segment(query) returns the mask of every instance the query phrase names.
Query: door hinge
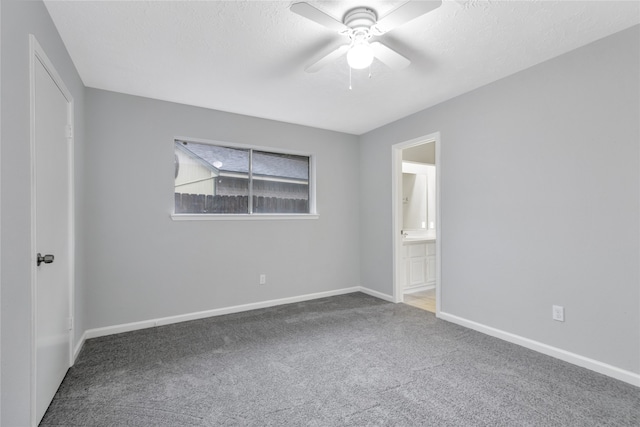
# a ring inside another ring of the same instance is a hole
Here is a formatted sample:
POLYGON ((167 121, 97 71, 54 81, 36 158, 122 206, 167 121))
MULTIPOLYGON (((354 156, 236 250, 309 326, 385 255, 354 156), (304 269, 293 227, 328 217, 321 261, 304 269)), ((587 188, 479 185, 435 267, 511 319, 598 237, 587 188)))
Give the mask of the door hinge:
POLYGON ((68 319, 68 330, 73 330, 73 318, 71 317, 69 318, 68 319))
POLYGON ((71 125, 67 125, 66 128, 66 135, 69 139, 73 138, 73 129, 71 125))

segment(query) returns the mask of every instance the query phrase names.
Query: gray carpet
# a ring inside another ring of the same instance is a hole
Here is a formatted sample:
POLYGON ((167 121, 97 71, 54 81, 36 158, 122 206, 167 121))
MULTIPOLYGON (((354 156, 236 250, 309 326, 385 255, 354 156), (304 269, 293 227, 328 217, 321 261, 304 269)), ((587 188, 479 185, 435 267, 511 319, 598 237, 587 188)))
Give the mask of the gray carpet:
POLYGON ((73 368, 69 371, 40 425, 45 426, 470 426, 640 426, 640 390, 636 387, 435 318, 433 314, 402 304, 389 303, 358 293, 217 317, 88 340, 73 368))

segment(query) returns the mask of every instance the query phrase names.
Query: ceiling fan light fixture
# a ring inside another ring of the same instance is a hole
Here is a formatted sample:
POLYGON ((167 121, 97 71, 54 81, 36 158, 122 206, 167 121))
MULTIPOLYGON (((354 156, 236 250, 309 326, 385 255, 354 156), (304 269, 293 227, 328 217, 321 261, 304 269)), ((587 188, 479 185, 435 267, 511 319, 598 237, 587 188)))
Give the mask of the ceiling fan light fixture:
POLYGON ((373 50, 370 45, 366 41, 361 43, 357 43, 352 46, 347 53, 347 61, 349 66, 353 69, 363 69, 369 67, 372 63, 374 58, 374 54, 373 50))

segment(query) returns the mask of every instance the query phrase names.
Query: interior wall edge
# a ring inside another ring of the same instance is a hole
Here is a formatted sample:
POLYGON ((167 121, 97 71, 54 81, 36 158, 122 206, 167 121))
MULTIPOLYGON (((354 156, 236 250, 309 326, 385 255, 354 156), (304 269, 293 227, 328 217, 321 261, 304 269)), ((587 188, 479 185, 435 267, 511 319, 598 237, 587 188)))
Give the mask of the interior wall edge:
POLYGON ((391 295, 384 293, 362 286, 360 286, 360 292, 362 292, 369 295, 390 302, 395 303, 402 302, 395 298, 391 295))

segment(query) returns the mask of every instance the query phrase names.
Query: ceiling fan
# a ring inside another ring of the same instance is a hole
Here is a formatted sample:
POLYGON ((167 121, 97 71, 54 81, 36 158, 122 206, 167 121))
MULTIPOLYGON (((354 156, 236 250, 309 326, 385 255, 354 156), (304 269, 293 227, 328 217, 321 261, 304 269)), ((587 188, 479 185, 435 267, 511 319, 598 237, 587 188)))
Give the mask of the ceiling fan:
POLYGON ((365 6, 355 8, 348 11, 340 21, 308 3, 304 2, 293 3, 290 7, 290 11, 335 31, 348 38, 348 43, 340 46, 328 54, 306 67, 305 71, 312 73, 316 72, 329 63, 346 54, 349 66, 354 69, 362 69, 370 66, 374 58, 376 58, 393 70, 400 70, 411 64, 409 59, 377 40, 382 35, 404 24, 437 8, 442 4, 441 0, 409 1, 384 16, 379 18, 375 10, 365 6))

